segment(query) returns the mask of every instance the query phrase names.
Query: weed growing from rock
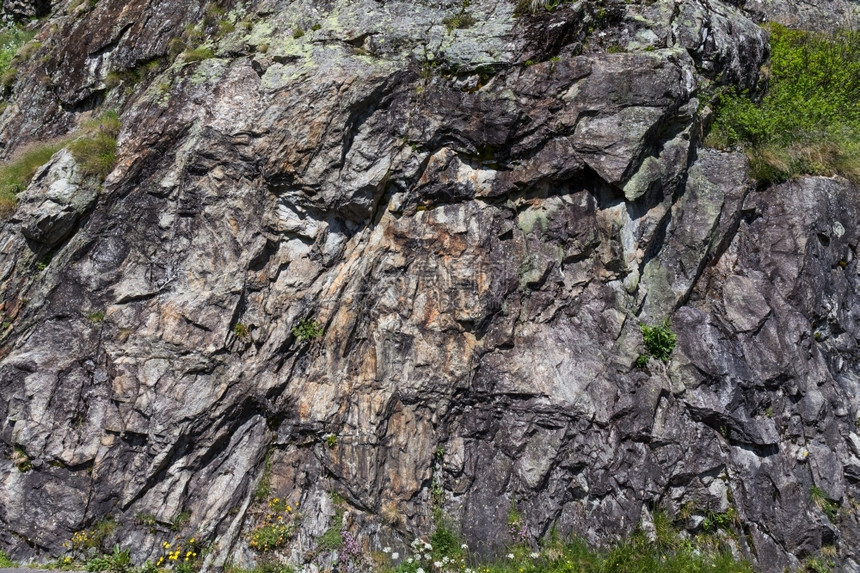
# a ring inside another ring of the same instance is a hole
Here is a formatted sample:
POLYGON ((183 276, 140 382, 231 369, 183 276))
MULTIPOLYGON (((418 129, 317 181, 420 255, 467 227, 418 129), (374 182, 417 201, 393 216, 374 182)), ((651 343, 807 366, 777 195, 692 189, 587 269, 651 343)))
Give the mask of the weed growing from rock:
POLYGON ((68 147, 84 176, 93 176, 99 180, 103 180, 112 171, 117 159, 117 142, 116 138, 121 128, 121 124, 117 112, 106 112, 97 118, 82 124, 83 135, 71 142, 68 147))
POLYGON ((312 341, 322 336, 324 330, 321 324, 308 317, 307 317, 300 320, 298 324, 292 329, 292 334, 301 342, 307 342, 312 341))
POLYGON ((835 522, 838 516, 839 510, 839 504, 835 501, 831 500, 824 490, 816 486, 812 486, 809 491, 811 499, 815 505, 825 513, 829 521, 835 522))
POLYGON ((635 362, 638 367, 644 356, 646 357, 643 366, 647 363, 647 355, 663 362, 668 362, 669 358, 677 343, 677 337, 671 330, 669 321, 667 318, 663 323, 651 326, 647 325, 641 325, 640 328, 647 354, 642 356, 635 362))

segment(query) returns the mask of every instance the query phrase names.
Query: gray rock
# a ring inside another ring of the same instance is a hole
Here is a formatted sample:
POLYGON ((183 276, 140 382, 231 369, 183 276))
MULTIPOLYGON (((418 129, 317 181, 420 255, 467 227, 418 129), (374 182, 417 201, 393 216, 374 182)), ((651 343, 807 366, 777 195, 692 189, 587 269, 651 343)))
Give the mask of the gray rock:
POLYGON ((311 571, 335 562, 319 541, 338 515, 365 555, 385 545, 400 549, 431 532, 437 506, 478 553, 493 554, 520 536, 533 542, 553 528, 601 545, 633 531, 661 507, 693 534, 709 514, 732 511, 738 521, 736 548, 764 571, 781 571, 830 546, 848 570, 859 559, 860 525, 852 500, 860 495, 858 336, 857 188, 840 179, 815 176, 755 191, 743 155, 700 149, 706 120, 699 111, 701 90, 717 82, 751 87, 766 56, 765 35, 741 9, 718 1, 577 3, 514 18, 513 4, 474 0, 474 26, 448 29, 443 20, 463 6, 361 1, 229 4, 224 17, 238 24, 232 32, 204 31, 214 57, 194 63, 182 55, 160 62, 136 86, 108 89, 103 80, 169 54, 169 40, 205 18, 202 4, 102 2, 52 14, 40 34, 42 55, 23 65, 0 123, 5 158, 35 139, 68 132, 82 114, 98 106, 120 109, 119 162, 99 193, 83 185, 69 153, 60 153, 39 173, 0 232, 0 287, 4 327, 0 359, 0 548, 18 560, 43 562, 64 553, 63 541, 113 515, 117 528, 102 549, 122 542, 137 562, 159 558, 163 542, 194 536, 217 549, 206 556, 207 570, 259 560, 248 540, 275 496, 294 506, 295 534, 275 556, 311 571), (640 326, 668 318, 679 339, 670 360, 632 368, 644 348, 640 326), (810 494, 814 485, 842 508, 832 523, 810 494), (321 335, 304 339, 294 330, 304 318, 319 324, 321 335), (522 517, 513 539, 507 523, 513 507, 522 517))

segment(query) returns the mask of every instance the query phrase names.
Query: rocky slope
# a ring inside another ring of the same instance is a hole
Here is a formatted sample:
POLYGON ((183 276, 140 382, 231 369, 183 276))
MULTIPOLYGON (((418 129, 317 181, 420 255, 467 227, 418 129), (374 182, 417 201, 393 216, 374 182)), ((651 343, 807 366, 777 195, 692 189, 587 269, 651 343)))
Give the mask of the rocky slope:
MULTIPOLYGON (((119 163, 103 183, 85 173, 65 149, 39 171, 0 234, 0 288, 5 323, 0 364, 0 548, 17 559, 43 561, 64 553, 63 543, 111 516, 135 560, 156 559, 179 534, 212 544, 204 567, 255 561, 248 534, 263 521, 268 498, 286 499, 302 513, 283 554, 296 564, 326 562, 318 541, 339 514, 363 551, 402 546, 432 530, 434 506, 479 550, 492 553, 510 542, 509 516, 520 515, 517 534, 535 540, 554 527, 603 544, 650 524, 654 510, 665 510, 693 533, 714 516, 730 516, 724 536, 763 571, 781 571, 823 551, 848 571, 860 570, 860 435, 858 190, 840 178, 807 178, 759 190, 748 177, 745 156, 702 148, 709 90, 720 83, 754 87, 767 56, 767 36, 756 22, 811 10, 809 3, 690 0, 576 2, 517 15, 511 0, 428 3, 365 0, 241 1, 98 0, 47 3, 5 0, 7 18, 43 16, 28 60, 21 62, 0 121, 0 140, 7 159, 34 142, 70 134, 80 122, 109 109, 120 111, 119 163), (670 362, 633 367, 644 348, 639 325, 670 320, 679 340, 670 362), (305 341, 293 331, 303 318, 321 324, 323 336, 305 341)), ((833 20, 808 16, 807 23, 826 29, 833 20)), ((844 15, 857 4, 837 3, 844 15)))

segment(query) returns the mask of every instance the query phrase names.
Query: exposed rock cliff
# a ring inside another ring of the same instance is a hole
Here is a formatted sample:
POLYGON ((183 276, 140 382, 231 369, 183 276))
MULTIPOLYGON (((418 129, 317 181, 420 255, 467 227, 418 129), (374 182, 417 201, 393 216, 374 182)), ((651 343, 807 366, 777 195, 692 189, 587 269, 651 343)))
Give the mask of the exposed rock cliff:
POLYGON ((662 507, 694 532, 708 515, 735 514, 736 549, 766 571, 780 571, 828 547, 846 570, 858 570, 860 475, 860 337, 858 190, 839 178, 807 178, 758 191, 748 178, 745 156, 701 148, 709 114, 700 96, 716 82, 754 87, 767 54, 767 35, 755 22, 803 9, 791 2, 736 6, 716 0, 577 2, 516 17, 510 0, 434 3, 361 0, 203 3, 150 0, 38 3, 6 0, 6 12, 19 20, 44 13, 31 57, 20 65, 0 125, 6 158, 33 142, 67 134, 84 118, 107 108, 121 111, 119 162, 102 186, 62 150, 36 176, 0 235, 0 288, 5 325, 0 366, 0 547, 19 559, 47 560, 75 533, 111 515, 136 561, 154 557, 179 531, 213 544, 206 566, 253 559, 246 532, 257 523, 258 483, 302 509, 300 528, 285 551, 295 563, 310 561, 334 511, 330 491, 345 498, 347 528, 365 547, 400 546, 430 530, 433 503, 489 553, 509 541, 507 518, 514 503, 529 537, 556 527, 600 544, 627 534, 662 507), (668 319, 679 337, 671 361, 633 368, 643 350, 640 326, 668 319), (323 336, 304 341, 293 332, 303 317, 323 325, 323 336), (825 491, 827 514, 809 491, 825 491))

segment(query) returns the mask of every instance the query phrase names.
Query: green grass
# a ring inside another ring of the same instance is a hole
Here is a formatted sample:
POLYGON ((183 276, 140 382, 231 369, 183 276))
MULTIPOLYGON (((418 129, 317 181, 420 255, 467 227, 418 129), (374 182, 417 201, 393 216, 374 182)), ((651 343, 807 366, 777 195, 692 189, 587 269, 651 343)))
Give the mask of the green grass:
POLYGON ((184 58, 186 62, 195 62, 204 60, 212 58, 214 54, 211 48, 205 47, 199 47, 192 49, 186 50, 184 53, 184 58))
POLYGON ((16 195, 27 187, 37 170, 43 165, 62 147, 62 143, 52 142, 53 143, 40 144, 30 147, 8 162, 0 163, 0 217, 7 218, 14 210, 17 202, 16 195))
POLYGON ((428 551, 421 541, 414 543, 407 555, 398 556, 397 564, 387 557, 388 564, 382 570, 391 573, 415 573, 419 567, 427 571, 436 570, 431 563, 447 559, 446 570, 462 572, 468 567, 480 573, 740 573, 753 573, 751 564, 733 557, 722 544, 725 537, 710 535, 682 538, 668 517, 659 512, 654 515, 654 532, 651 538, 640 532, 606 549, 594 549, 581 539, 563 541, 554 531, 537 549, 524 544, 514 546, 498 560, 489 562, 477 560, 457 543, 450 552, 440 551, 441 547, 434 545, 428 551), (422 553, 430 553, 425 560, 422 553), (420 559, 413 559, 416 553, 420 559), (413 557, 412 563, 406 561, 413 557))
POLYGON ((117 156, 117 142, 116 138, 121 128, 119 117, 115 112, 107 112, 96 119, 88 122, 83 125, 84 134, 70 143, 69 148, 84 176, 94 176, 102 180, 111 172, 115 164, 117 156))
POLYGON ((772 51, 767 78, 768 88, 764 96, 756 99, 745 93, 726 91, 716 99, 715 120, 706 143, 719 148, 741 147, 750 158, 753 176, 761 181, 780 181, 804 174, 830 175, 839 174, 855 182, 860 182, 860 31, 843 31, 829 35, 788 29, 772 23, 768 26, 772 51))
POLYGON ((9 559, 9 557, 2 551, 0 551, 0 568, 13 568, 17 566, 17 564, 9 559))
POLYGON ((13 59, 22 47, 34 37, 36 31, 25 30, 18 26, 4 28, 0 33, 0 78, 3 78, 4 85, 10 85, 14 80, 16 73, 12 65, 13 59))

